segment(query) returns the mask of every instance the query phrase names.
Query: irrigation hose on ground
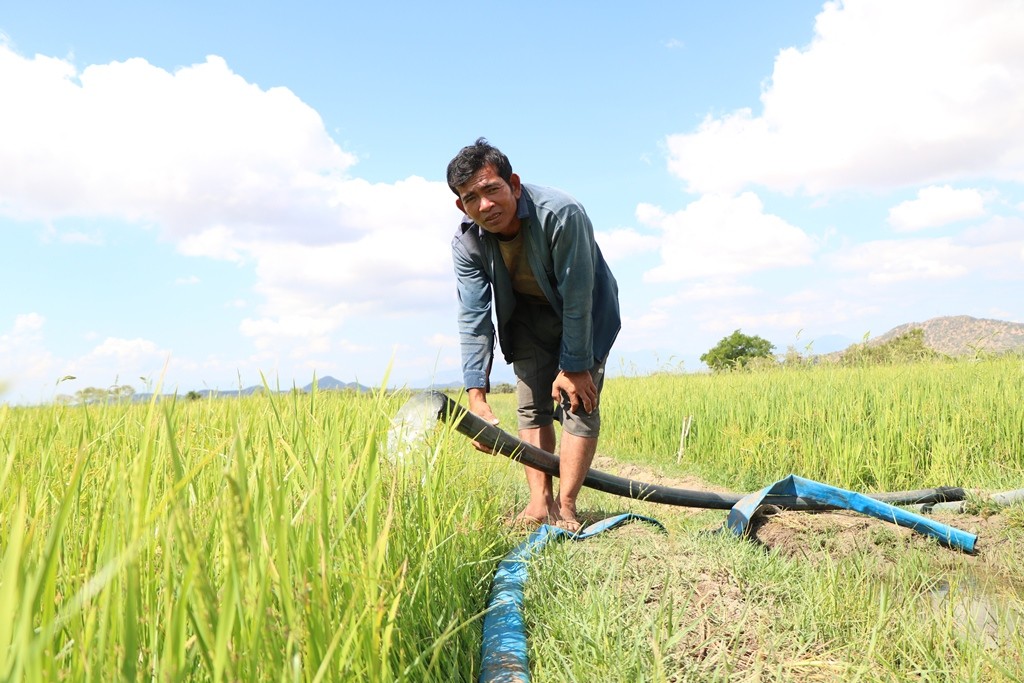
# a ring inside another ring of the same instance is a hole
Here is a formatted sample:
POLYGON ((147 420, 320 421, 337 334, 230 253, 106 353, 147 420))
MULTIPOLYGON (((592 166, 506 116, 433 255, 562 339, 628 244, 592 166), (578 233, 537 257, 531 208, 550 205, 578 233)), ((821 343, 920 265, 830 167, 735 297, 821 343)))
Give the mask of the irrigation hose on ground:
POLYGON ((593 524, 585 530, 574 533, 554 526, 542 525, 501 560, 493 580, 483 624, 480 683, 528 683, 529 677, 526 630, 523 614, 524 591, 529 561, 543 550, 549 542, 566 540, 581 541, 631 521, 645 521, 664 533, 664 527, 656 519, 631 513, 614 516, 593 524))
MULTIPOLYGON (((505 456, 553 476, 559 476, 559 457, 522 441, 467 410, 442 392, 432 391, 413 399, 426 401, 438 420, 451 422, 456 430, 462 434, 505 456)), ((583 485, 596 490, 628 498, 676 506, 728 510, 732 509, 745 495, 689 490, 636 481, 591 469, 584 480, 583 485)), ((957 487, 940 487, 928 489, 870 494, 870 498, 892 505, 932 504, 966 499, 965 489, 957 487)), ((798 496, 772 495, 766 502, 783 509, 796 510, 825 510, 838 509, 835 505, 825 504, 798 496)))
MULTIPOLYGON (((967 500, 918 504, 912 506, 912 509, 923 514, 929 514, 935 512, 960 513, 967 512, 970 506, 967 500)), ((980 503, 987 503, 1001 507, 1006 507, 1015 503, 1024 502, 1024 489, 1018 489, 992 494, 983 498, 979 498, 980 503)))
MULTIPOLYGON (((949 487, 864 495, 791 475, 757 492, 745 495, 688 490, 635 481, 591 469, 582 485, 604 492, 635 499, 677 506, 731 510, 725 528, 739 536, 745 535, 756 512, 764 504, 792 510, 819 510, 850 509, 933 536, 945 544, 969 553, 975 550, 976 536, 921 517, 892 506, 917 504, 927 506, 965 500, 966 493, 963 488, 949 487)), ((661 525, 649 518, 626 514, 599 523, 590 529, 573 534, 545 524, 501 560, 489 597, 483 633, 481 683, 526 683, 530 680, 522 605, 527 561, 550 540, 568 538, 579 540, 631 519, 642 519, 661 525)), ((559 476, 559 458, 511 435, 470 412, 441 392, 432 391, 413 398, 406 404, 453 425, 457 431, 497 453, 554 476, 559 476)))

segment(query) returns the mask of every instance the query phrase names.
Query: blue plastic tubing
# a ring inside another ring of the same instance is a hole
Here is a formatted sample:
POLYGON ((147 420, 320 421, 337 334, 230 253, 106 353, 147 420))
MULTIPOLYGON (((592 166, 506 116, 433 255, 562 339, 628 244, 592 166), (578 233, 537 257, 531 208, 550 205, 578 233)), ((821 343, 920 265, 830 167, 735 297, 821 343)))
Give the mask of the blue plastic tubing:
MULTIPOLYGON (((845 509, 856 511, 935 537, 942 543, 966 552, 974 552, 976 536, 901 509, 894 505, 925 504, 963 500, 966 496, 964 489, 951 487, 866 495, 841 489, 792 475, 757 492, 745 496, 679 489, 643 483, 592 470, 583 481, 585 486, 621 496, 672 505, 730 510, 725 527, 738 536, 745 536, 758 509, 767 503, 785 509, 808 510, 845 509)), ((509 553, 500 563, 493 581, 483 628, 481 683, 527 683, 529 679, 526 636, 522 613, 523 590, 527 574, 527 562, 550 541, 566 539, 583 540, 630 520, 640 519, 663 527, 656 520, 638 515, 626 514, 607 519, 576 534, 545 524, 509 553)), ((459 432, 504 455, 554 476, 559 476, 559 458, 517 439, 469 412, 440 392, 430 392, 427 397, 439 420, 450 420, 459 432)))
POLYGON ((968 553, 974 553, 977 536, 860 494, 796 476, 790 476, 745 497, 731 509, 725 525, 737 535, 742 537, 747 533, 751 520, 760 506, 772 503, 775 495, 795 496, 817 501, 837 508, 852 510, 932 536, 946 545, 968 553))
MULTIPOLYGON (((457 431, 510 458, 557 477, 559 473, 559 457, 520 440, 468 411, 442 392, 430 392, 424 396, 440 420, 449 420, 457 431)), ((583 486, 624 497, 677 506, 730 510, 745 496, 738 494, 688 490, 640 482, 597 471, 592 469, 585 478, 583 486)), ((965 489, 957 487, 941 487, 921 490, 869 494, 869 498, 893 505, 930 504, 948 501, 963 501, 966 497, 965 489)), ((836 504, 805 498, 798 492, 791 494, 772 494, 770 503, 780 508, 796 510, 818 510, 837 509, 836 504)))
POLYGON ((622 514, 601 521, 576 534, 554 526, 542 525, 502 559, 493 580, 483 627, 482 660, 480 683, 527 683, 530 679, 528 666, 526 633, 522 610, 524 588, 527 577, 528 561, 537 554, 551 541, 572 540, 577 541, 586 539, 630 521, 638 520, 650 523, 665 531, 660 522, 649 517, 633 514, 622 514))

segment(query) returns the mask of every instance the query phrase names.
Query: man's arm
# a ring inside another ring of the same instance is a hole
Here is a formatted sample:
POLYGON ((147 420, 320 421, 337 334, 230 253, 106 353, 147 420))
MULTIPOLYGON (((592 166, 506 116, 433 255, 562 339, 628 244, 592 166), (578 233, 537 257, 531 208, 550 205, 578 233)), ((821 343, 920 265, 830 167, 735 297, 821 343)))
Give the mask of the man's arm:
POLYGON ((598 406, 598 389, 589 371, 594 364, 593 335, 593 321, 596 245, 591 221, 580 205, 569 212, 553 234, 552 245, 552 257, 558 289, 562 300, 562 342, 560 352, 560 371, 552 385, 552 399, 562 404, 566 398, 569 404, 566 408, 577 413, 581 408, 589 414, 598 406))
POLYGON ((458 323, 464 382, 467 389, 479 388, 485 391, 489 388, 489 370, 492 362, 494 343, 494 329, 491 317, 491 284, 481 266, 456 239, 453 243, 453 258, 456 277, 458 301, 458 323))
MULTIPOLYGON (((486 399, 489 383, 489 372, 493 358, 494 332, 491 316, 491 285, 482 268, 476 260, 472 258, 456 240, 453 244, 453 257, 456 275, 458 299, 458 320, 464 379, 470 411, 492 424, 497 425, 499 421, 491 409, 486 399)), ((473 445, 483 453, 493 452, 474 439, 473 445)))
POLYGON ((593 316, 596 245, 591 222, 581 206, 569 213, 563 222, 554 232, 551 246, 553 263, 558 290, 562 301, 562 343, 560 353, 560 369, 570 373, 588 371, 594 364, 593 339, 593 316))

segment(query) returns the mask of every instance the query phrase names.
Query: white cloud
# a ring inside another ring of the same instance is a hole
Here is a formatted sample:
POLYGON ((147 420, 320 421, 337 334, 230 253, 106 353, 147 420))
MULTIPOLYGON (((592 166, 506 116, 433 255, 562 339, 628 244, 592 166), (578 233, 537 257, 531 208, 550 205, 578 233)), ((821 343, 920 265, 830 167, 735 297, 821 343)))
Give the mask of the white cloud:
POLYGON ((597 232, 595 236, 604 257, 610 263, 620 262, 630 256, 655 250, 660 245, 660 241, 656 236, 644 235, 630 228, 621 228, 604 232, 597 232))
POLYGON ((80 231, 72 231, 63 232, 55 232, 59 241, 64 244, 74 244, 83 245, 100 246, 104 244, 104 240, 101 234, 97 232, 93 233, 87 233, 80 231))
POLYGON ((19 336, 40 331, 43 327, 45 323, 45 319, 41 314, 34 313, 20 314, 15 317, 12 333, 15 336, 19 336))
POLYGON ((1015 217, 994 216, 983 223, 969 228, 963 232, 958 239, 964 244, 974 246, 997 246, 1002 249, 1013 249, 1015 244, 1024 244, 1024 219, 1015 217))
POLYGON ((719 278, 700 281, 685 285, 675 293, 670 294, 653 299, 650 304, 651 310, 666 310, 673 309, 688 303, 699 302, 720 301, 726 299, 740 299, 759 294, 757 289, 747 285, 741 285, 729 278, 719 278))
POLYGON ((991 280, 1017 281, 1024 278, 1024 271, 1020 267, 1018 255, 1024 256, 1024 221, 1018 218, 994 217, 982 225, 971 228, 958 235, 932 238, 872 241, 852 246, 828 255, 825 259, 831 267, 864 278, 870 283, 891 283, 904 281, 946 279, 975 274, 991 280))
POLYGON ((219 56, 169 72, 140 59, 76 68, 70 61, 41 55, 25 59, 0 42, 0 200, 0 215, 47 222, 66 217, 114 219, 145 228, 157 227, 182 255, 230 261, 256 270, 254 290, 264 298, 242 328, 263 349, 278 348, 297 339, 292 327, 320 330, 308 344, 319 350, 351 311, 400 311, 436 306, 452 298, 450 243, 459 216, 446 184, 412 177, 392 183, 371 183, 348 175, 356 159, 331 140, 318 113, 285 88, 263 89, 242 79, 219 56))
POLYGON ((177 246, 179 252, 187 256, 205 257, 239 263, 244 263, 245 259, 242 253, 242 246, 230 228, 223 225, 217 225, 205 229, 198 233, 186 235, 179 240, 177 246))
POLYGON ((649 310, 639 315, 623 317, 622 331, 616 341, 615 348, 619 350, 632 350, 648 345, 652 337, 665 336, 657 334, 670 327, 675 322, 669 308, 657 305, 652 305, 649 310))
POLYGON ((801 230, 777 216, 764 213, 760 199, 748 191, 736 198, 709 194, 690 204, 682 211, 669 215, 650 205, 637 206, 638 221, 663 230, 661 253, 663 264, 645 274, 647 282, 664 282, 706 277, 735 275, 769 269, 809 264, 815 246, 812 240, 801 230))
POLYGON ((322 335, 337 327, 337 323, 325 318, 300 315, 283 315, 274 319, 244 319, 241 324, 241 332, 247 336, 257 337, 266 336, 278 336, 298 339, 322 335))
MULTIPOLYGON (((116 384, 138 387, 147 385, 154 390, 160 385, 164 391, 174 391, 174 386, 163 386, 163 378, 179 376, 183 372, 192 371, 199 365, 190 359, 174 359, 170 351, 151 340, 140 338, 131 339, 116 337, 107 337, 87 353, 76 358, 60 360, 58 364, 59 375, 74 375, 76 380, 60 385, 59 392, 72 393, 85 387, 108 387, 116 384)), ((239 364, 232 364, 231 369, 237 368, 239 364)))
POLYGON ((752 295, 758 292, 755 288, 730 282, 700 282, 682 290, 677 294, 676 298, 683 301, 704 301, 724 299, 734 299, 752 295))
POLYGON ((256 261, 257 291, 262 296, 260 325, 250 320, 242 332, 257 339, 262 349, 290 342, 297 336, 288 331, 295 316, 305 319, 304 328, 316 320, 320 335, 339 330, 356 315, 397 316, 447 307, 454 297, 450 242, 459 217, 445 184, 411 178, 392 185, 362 183, 363 219, 368 231, 359 240, 347 244, 314 245, 291 242, 261 242, 244 245, 248 256, 256 261))
POLYGON ((284 356, 299 358, 313 353, 322 354, 332 350, 331 334, 339 328, 344 318, 343 312, 344 304, 321 311, 316 309, 305 312, 288 313, 283 311, 277 315, 256 319, 246 318, 241 321, 240 330, 244 336, 251 337, 256 348, 260 351, 268 353, 268 358, 277 358, 284 356))
POLYGON ((808 322, 807 312, 798 309, 794 310, 748 312, 738 311, 729 311, 716 312, 705 319, 701 326, 705 330, 718 333, 726 333, 737 329, 756 330, 791 330, 796 331, 807 326, 808 322))
MULTIPOLYGON (((440 192, 449 192, 446 185, 411 178, 394 185, 371 185, 363 182, 361 218, 367 232, 357 240, 346 244, 314 245, 295 242, 257 243, 246 245, 246 249, 256 259, 261 291, 268 297, 268 308, 276 309, 279 301, 299 291, 310 304, 321 308, 342 298, 353 303, 388 301, 390 309, 428 304, 442 292, 452 292, 450 242, 460 215, 440 192)), ((294 301, 286 301, 288 311, 294 306, 294 301)))
POLYGON ((160 351, 154 342, 140 338, 128 339, 109 337, 100 344, 94 348, 86 358, 108 358, 120 361, 134 362, 144 358, 155 358, 165 355, 166 351, 160 351))
POLYGON ((89 66, 79 72, 70 62, 40 55, 28 60, 0 43, 0 94, 6 104, 0 111, 0 206, 16 217, 33 219, 88 215, 155 222, 178 239, 223 223, 243 227, 249 235, 276 235, 286 228, 314 240, 344 232, 358 235, 360 226, 340 223, 334 199, 338 179, 356 160, 331 141, 318 114, 286 88, 263 90, 233 73, 221 57, 210 56, 205 62, 168 72, 140 59, 89 66))
POLYGON ((982 217, 986 212, 985 206, 986 198, 982 192, 976 189, 955 189, 948 185, 926 187, 918 191, 917 199, 905 201, 889 210, 888 223, 898 231, 912 231, 939 226, 958 221, 982 217))
MULTIPOLYGON (((57 363, 53 356, 44 346, 43 329, 46 321, 44 316, 33 312, 16 316, 9 332, 0 334, 0 397, 19 391, 25 391, 28 386, 39 387, 46 383, 52 386, 58 376, 57 363)), ((31 396, 35 401, 40 396, 31 396)))
POLYGON ((340 350, 349 353, 366 353, 375 350, 374 347, 368 346, 369 345, 355 343, 347 339, 342 339, 337 345, 340 350))
POLYGON ((889 283, 911 280, 952 278, 965 275, 970 271, 965 263, 968 258, 968 251, 947 238, 936 239, 875 241, 857 245, 847 251, 835 255, 831 260, 836 268, 846 271, 857 271, 865 274, 870 282, 889 283))
POLYGON ((428 347, 437 348, 459 348, 459 339, 457 336, 440 333, 435 333, 423 339, 425 343, 428 347))
POLYGON ((967 3, 956 0, 852 0, 826 3, 815 24, 815 35, 809 47, 780 51, 761 97, 762 113, 744 109, 719 117, 708 116, 695 132, 668 136, 669 168, 695 192, 735 192, 751 183, 786 192, 802 190, 815 195, 846 188, 888 188, 975 176, 981 170, 998 179, 1024 181, 1024 107, 1024 14, 1018 0, 967 3))

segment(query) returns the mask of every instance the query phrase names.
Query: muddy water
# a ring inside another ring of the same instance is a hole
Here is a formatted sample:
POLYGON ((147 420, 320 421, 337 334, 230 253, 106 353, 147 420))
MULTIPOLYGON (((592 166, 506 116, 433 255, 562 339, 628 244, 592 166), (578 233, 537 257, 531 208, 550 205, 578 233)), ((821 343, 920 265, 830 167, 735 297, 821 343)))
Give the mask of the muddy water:
POLYGON ((1021 592, 1007 581, 998 577, 974 574, 976 575, 937 580, 928 593, 931 609, 940 614, 951 613, 958 629, 964 636, 981 637, 986 645, 993 647, 1007 639, 1020 627, 1024 627, 1024 609, 1021 602, 1021 592))

